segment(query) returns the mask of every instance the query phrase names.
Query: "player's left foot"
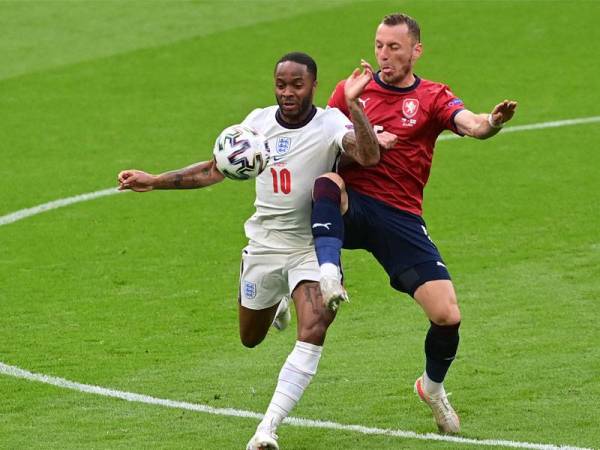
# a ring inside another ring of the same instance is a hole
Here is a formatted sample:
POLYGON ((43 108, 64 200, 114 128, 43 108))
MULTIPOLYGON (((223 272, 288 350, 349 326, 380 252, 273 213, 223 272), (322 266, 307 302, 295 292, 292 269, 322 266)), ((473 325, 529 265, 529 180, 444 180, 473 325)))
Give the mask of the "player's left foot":
POLYGON ((323 305, 332 311, 336 311, 341 303, 349 301, 348 295, 345 289, 342 285, 339 277, 327 277, 323 276, 320 280, 320 287, 323 299, 323 305))
POLYGON ((439 431, 446 434, 456 434, 460 432, 460 421, 458 415, 450 404, 444 390, 437 394, 428 394, 425 390, 423 384, 423 377, 421 376, 415 381, 414 388, 415 392, 423 402, 429 405, 433 413, 434 418, 437 424, 439 431))
POLYGON ((246 450, 280 450, 277 442, 277 435, 273 432, 266 431, 262 430, 257 430, 254 436, 250 440, 247 445, 246 450))
POLYGON ((290 296, 284 296, 280 302, 277 310, 275 318, 272 324, 277 330, 282 331, 287 328, 291 320, 290 301, 290 296))

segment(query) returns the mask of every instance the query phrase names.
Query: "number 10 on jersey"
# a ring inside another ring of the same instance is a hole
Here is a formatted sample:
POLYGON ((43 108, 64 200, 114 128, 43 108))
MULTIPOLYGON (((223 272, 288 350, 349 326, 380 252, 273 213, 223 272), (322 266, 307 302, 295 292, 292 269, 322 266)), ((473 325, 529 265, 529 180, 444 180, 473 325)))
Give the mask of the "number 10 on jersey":
POLYGON ((272 177, 273 185, 273 189, 274 193, 279 193, 280 191, 284 194, 289 194, 291 191, 291 174, 289 170, 285 168, 278 170, 272 167, 270 169, 272 177))

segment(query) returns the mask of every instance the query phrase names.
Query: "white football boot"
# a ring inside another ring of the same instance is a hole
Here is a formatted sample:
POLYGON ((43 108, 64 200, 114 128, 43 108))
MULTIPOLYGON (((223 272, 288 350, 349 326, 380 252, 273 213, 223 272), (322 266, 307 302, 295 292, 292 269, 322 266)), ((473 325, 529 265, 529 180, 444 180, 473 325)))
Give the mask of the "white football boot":
POLYGON ((456 434, 460 432, 460 421, 458 415, 448 401, 447 395, 444 390, 437 394, 429 394, 425 391, 423 383, 423 377, 421 376, 415 381, 414 388, 415 392, 423 402, 427 404, 431 408, 433 415, 438 427, 439 431, 446 434, 456 434))
POLYGON ((323 299, 324 306, 332 311, 336 311, 342 302, 349 302, 349 298, 345 288, 341 285, 341 276, 323 276, 320 280, 320 287, 323 299))
POLYGON ((272 326, 278 330, 282 331, 287 328, 291 320, 290 301, 290 296, 284 296, 281 300, 278 307, 272 326))
POLYGON ((279 450, 279 446, 277 442, 278 437, 277 437, 276 433, 258 429, 247 445, 246 450, 279 450))

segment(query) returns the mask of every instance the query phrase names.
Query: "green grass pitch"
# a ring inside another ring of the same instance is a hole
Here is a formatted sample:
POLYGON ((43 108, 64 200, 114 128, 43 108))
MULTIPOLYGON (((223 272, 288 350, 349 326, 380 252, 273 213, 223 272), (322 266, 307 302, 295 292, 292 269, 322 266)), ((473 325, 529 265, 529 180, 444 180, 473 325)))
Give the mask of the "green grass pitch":
MULTIPOLYGON (((305 50, 319 63, 318 105, 324 105, 337 80, 346 77, 363 57, 373 62, 373 30, 383 15, 402 9, 421 23, 425 52, 416 69, 419 76, 448 83, 473 111, 486 111, 505 97, 520 101, 514 126, 598 115, 600 3, 592 1, 260 1, 8 1, 0 2, 0 216, 47 202, 114 186, 117 172, 127 167, 160 172, 209 158, 215 136, 226 126, 240 121, 252 108, 273 104, 272 75, 274 61, 286 51, 305 50)), ((245 242, 242 224, 252 211, 253 183, 226 182, 206 190, 110 196, 51 211, 0 227, 0 362, 54 377, 167 399, 263 413, 270 399, 279 369, 295 340, 295 332, 271 333, 257 349, 243 349, 238 339, 236 293, 240 251, 245 242)), ((463 422, 463 437, 600 448, 600 309, 599 123, 501 134, 487 143, 464 139, 439 142, 425 200, 425 220, 453 275, 463 314, 461 347, 446 384, 463 422)), ((422 345, 427 322, 413 301, 392 291, 381 268, 366 252, 343 253, 352 303, 344 306, 331 327, 318 373, 293 415, 317 420, 426 433, 436 430, 428 411, 414 396, 411 384, 422 370, 422 345)), ((0 449, 242 449, 256 427, 256 419, 219 416, 105 398, 0 374, 0 449)), ((464 449, 472 445, 284 425, 279 429, 281 449, 464 449)))

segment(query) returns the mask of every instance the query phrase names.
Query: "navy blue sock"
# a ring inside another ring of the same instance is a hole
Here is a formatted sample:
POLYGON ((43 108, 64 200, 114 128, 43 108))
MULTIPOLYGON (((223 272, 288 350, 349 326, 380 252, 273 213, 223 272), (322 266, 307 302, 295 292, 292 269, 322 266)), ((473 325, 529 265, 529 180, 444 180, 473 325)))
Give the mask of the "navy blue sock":
POLYGON ((425 343, 426 365, 426 372, 430 380, 438 383, 442 383, 451 364, 455 357, 459 342, 459 331, 460 322, 454 325, 440 326, 432 322, 426 337, 425 343))
POLYGON ((311 221, 312 233, 315 240, 315 246, 317 257, 319 264, 330 263, 340 266, 340 254, 343 242, 344 228, 342 216, 340 211, 341 191, 337 183, 326 177, 322 177, 315 181, 313 192, 313 205, 311 221))

